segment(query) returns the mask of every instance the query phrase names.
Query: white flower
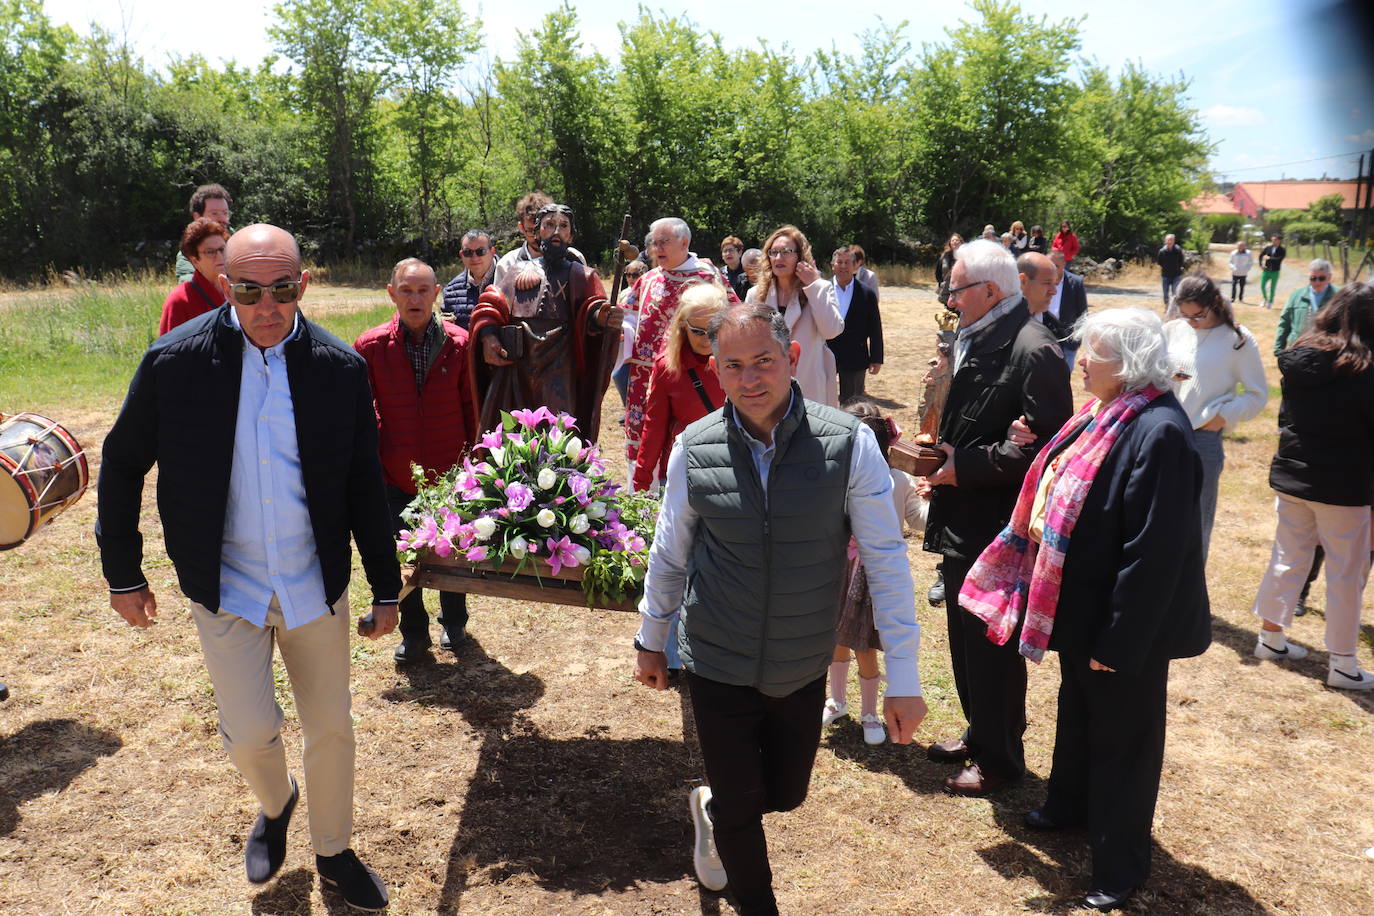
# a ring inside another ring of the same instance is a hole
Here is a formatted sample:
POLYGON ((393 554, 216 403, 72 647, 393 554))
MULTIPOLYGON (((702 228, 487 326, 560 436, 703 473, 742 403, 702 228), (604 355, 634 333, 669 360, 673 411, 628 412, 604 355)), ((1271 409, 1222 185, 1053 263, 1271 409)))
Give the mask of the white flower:
POLYGON ((590 552, 586 547, 579 545, 575 545, 572 549, 578 565, 585 566, 589 561, 591 556, 590 552))
POLYGON ((586 508, 586 515, 592 519, 602 519, 606 517, 607 513, 606 507, 603 503, 593 501, 586 508))
POLYGON ((494 448, 490 449, 490 456, 495 462, 498 467, 503 466, 504 465, 505 447, 498 446, 494 448))
POLYGON ((577 514, 569 521, 569 530, 574 534, 583 534, 588 530, 589 526, 588 516, 584 514, 577 514))
POLYGON ((579 437, 571 436, 564 447, 565 454, 574 460, 577 460, 581 453, 582 449, 582 443, 579 437))
POLYGON ((546 528, 552 526, 556 519, 555 514, 550 510, 546 508, 539 511, 535 519, 539 525, 546 528))
POLYGON ((508 542, 508 549, 511 556, 517 560, 522 559, 526 556, 527 550, 527 541, 521 536, 517 536, 508 542))
POLYGON ((557 481, 557 476, 554 470, 546 467, 540 470, 537 477, 537 483, 540 488, 546 490, 552 489, 555 485, 557 481))
POLYGON ((473 524, 477 536, 479 540, 487 540, 494 534, 497 526, 495 521, 491 517, 482 516, 475 520, 473 524))

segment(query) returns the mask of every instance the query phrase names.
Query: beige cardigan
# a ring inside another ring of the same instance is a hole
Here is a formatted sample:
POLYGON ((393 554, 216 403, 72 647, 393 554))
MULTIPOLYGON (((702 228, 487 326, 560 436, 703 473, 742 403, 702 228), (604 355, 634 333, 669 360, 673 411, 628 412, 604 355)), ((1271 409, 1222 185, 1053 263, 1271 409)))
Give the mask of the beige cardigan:
MULTIPOLYGON (((787 307, 784 316, 792 337, 802 348, 794 376, 807 399, 838 408, 838 382, 835 358, 825 341, 839 335, 844 330, 844 320, 839 311, 831 282, 818 278, 802 289, 808 304, 804 309, 795 298, 787 307)), ((766 303, 777 308, 777 289, 774 285, 769 291, 766 303)), ((750 288, 746 302, 758 303, 758 287, 750 288)))

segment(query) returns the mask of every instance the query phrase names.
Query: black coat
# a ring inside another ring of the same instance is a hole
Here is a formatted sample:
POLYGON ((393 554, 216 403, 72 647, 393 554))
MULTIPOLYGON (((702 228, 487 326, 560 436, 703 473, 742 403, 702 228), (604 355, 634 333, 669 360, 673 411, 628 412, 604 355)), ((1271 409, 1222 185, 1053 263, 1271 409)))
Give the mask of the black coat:
POLYGON ((1031 320, 1025 299, 977 338, 953 379, 940 424, 940 440, 954 445, 957 485, 936 487, 932 496, 924 549, 972 562, 1008 523, 1022 482, 1037 452, 1073 414, 1068 366, 1058 345, 1043 324, 1031 320), (1023 414, 1037 438, 1034 444, 1020 448, 1007 438, 1009 425, 1023 414))
POLYGON ((1192 423, 1172 393, 1166 392, 1152 402, 1124 429, 1103 462, 1086 497, 1066 555, 1050 648, 1060 652, 1088 656, 1124 674, 1138 674, 1151 662, 1200 655, 1211 642, 1210 610, 1202 557, 1200 516, 1201 462, 1193 445, 1192 423))
POLYGON ((1161 247, 1156 255, 1156 259, 1161 269, 1162 276, 1171 278, 1183 275, 1185 264, 1185 253, 1181 246, 1175 244, 1172 248, 1166 247, 1161 247))
MULTIPOLYGON (((104 574, 112 589, 127 590, 144 583, 142 537, 138 529, 144 479, 155 462, 158 466, 157 498, 166 548, 186 597, 215 611, 220 605, 221 552, 227 509, 242 367, 243 333, 230 323, 227 303, 160 337, 145 353, 118 418, 105 441, 99 479, 97 536, 104 574)), ((375 601, 396 599, 400 588, 400 576, 378 454, 378 430, 365 362, 352 348, 302 316, 300 333, 284 346, 306 499, 328 602, 332 605, 346 590, 351 570, 350 532, 356 540, 375 601)))
POLYGON ((1279 412, 1279 448, 1271 463, 1269 485, 1277 491, 1306 500, 1337 506, 1362 506, 1374 503, 1374 369, 1353 375, 1336 375, 1334 368, 1335 353, 1306 347, 1288 348, 1277 355, 1282 378, 1282 400, 1279 412))
POLYGON ((1058 340, 1067 341, 1072 334, 1074 325, 1088 310, 1085 287, 1082 277, 1066 270, 1062 284, 1059 313, 1057 318, 1049 313, 1045 312, 1044 319, 1046 325, 1058 340))
POLYGON ((869 365, 883 363, 884 353, 881 320, 877 297, 869 287, 853 279, 850 284, 853 291, 850 306, 844 320, 844 329, 841 334, 826 341, 835 356, 838 371, 850 372, 868 369, 869 365))

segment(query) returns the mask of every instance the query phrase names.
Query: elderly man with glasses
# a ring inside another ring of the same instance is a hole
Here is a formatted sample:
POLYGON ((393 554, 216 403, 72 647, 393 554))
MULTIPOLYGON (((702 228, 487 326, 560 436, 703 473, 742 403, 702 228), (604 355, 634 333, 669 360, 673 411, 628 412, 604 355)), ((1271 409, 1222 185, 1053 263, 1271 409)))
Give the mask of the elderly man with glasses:
POLYGON ((309 282, 295 238, 276 226, 252 225, 231 236, 219 285, 229 302, 176 328, 151 344, 132 381, 126 401, 103 446, 96 532, 112 607, 130 626, 145 628, 155 622, 157 603, 143 571, 143 541, 138 529, 144 478, 158 464, 158 503, 166 547, 195 623, 219 708, 219 736, 262 808, 246 840, 245 863, 249 882, 266 883, 283 865, 290 818, 300 795, 296 780, 288 773, 273 679, 273 646, 279 649, 289 677, 302 736, 311 839, 320 878, 356 907, 379 910, 388 903, 385 885, 351 850, 355 746, 350 704, 349 577, 355 540, 373 594, 371 612, 359 621, 358 632, 375 639, 395 629, 400 577, 379 462, 377 428, 365 362, 351 347, 303 317, 297 305, 309 282))
POLYGON ((998 241, 978 240, 959 247, 951 274, 948 306, 961 313, 952 356, 953 378, 940 422, 938 446, 948 455, 944 465, 929 477, 917 480, 917 493, 931 498, 924 549, 942 555, 952 669, 961 706, 969 726, 961 737, 930 745, 926 755, 934 761, 966 765, 943 781, 948 792, 978 797, 1019 781, 1025 770, 1024 751, 1026 668, 1015 638, 998 647, 986 637, 987 624, 961 607, 958 597, 972 563, 1007 525, 1025 475, 1041 446, 1073 413, 1068 369, 1054 335, 1033 317, 1022 293, 1016 260, 998 241), (1020 416, 1038 437, 1024 446, 1009 439, 1009 427, 1020 416))
POLYGON ((1308 273, 1308 284, 1297 289, 1290 295, 1279 319, 1274 348, 1275 355, 1290 347, 1310 324, 1312 318, 1340 289, 1331 282, 1332 264, 1324 259, 1316 259, 1310 262, 1308 273))
POLYGON ((476 307, 480 293, 495 282, 495 254, 489 232, 475 228, 469 230, 462 238, 460 254, 465 269, 444 286, 441 310, 444 317, 466 330, 468 326, 471 312, 476 307))

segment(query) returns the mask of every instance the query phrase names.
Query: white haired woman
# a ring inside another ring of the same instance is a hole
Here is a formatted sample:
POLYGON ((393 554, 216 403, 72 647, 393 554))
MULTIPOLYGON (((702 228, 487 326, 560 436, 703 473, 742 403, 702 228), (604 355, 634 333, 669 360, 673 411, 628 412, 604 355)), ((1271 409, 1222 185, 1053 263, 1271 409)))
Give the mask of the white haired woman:
POLYGON ((1088 826, 1092 851, 1092 881, 1084 905, 1097 909, 1117 908, 1150 874, 1151 826, 1163 762, 1169 661, 1201 654, 1211 642, 1210 615, 1203 570, 1199 505, 1202 471, 1188 416, 1170 390, 1173 367, 1159 316, 1143 309, 1110 309, 1088 315, 1077 327, 1085 388, 1092 397, 1050 440, 1028 472, 1009 524, 972 567, 960 595, 961 605, 988 623, 988 638, 999 645, 1018 637, 1021 654, 1038 662, 1047 648, 1060 654, 1061 682, 1053 763, 1045 805, 1025 816, 1028 828, 1041 830, 1088 826))

